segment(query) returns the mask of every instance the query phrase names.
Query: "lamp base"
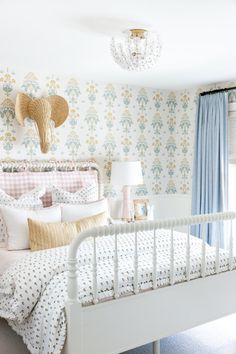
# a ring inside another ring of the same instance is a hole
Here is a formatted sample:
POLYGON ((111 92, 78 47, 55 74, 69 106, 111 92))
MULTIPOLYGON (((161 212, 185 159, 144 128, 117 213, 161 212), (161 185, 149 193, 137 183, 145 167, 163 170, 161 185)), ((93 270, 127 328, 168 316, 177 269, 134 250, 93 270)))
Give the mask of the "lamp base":
POLYGON ((131 188, 130 186, 124 186, 123 189, 123 201, 122 216, 122 220, 128 222, 134 221, 133 220, 133 210, 131 207, 131 200, 130 196, 131 188))

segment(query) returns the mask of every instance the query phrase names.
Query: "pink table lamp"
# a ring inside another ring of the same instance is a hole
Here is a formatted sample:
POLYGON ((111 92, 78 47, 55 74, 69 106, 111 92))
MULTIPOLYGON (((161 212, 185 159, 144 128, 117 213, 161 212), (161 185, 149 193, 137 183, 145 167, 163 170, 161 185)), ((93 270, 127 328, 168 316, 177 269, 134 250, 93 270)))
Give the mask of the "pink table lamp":
POLYGON ((116 185, 123 185, 123 202, 122 215, 122 219, 128 221, 133 221, 133 210, 131 207, 131 201, 130 194, 131 186, 136 185, 143 184, 143 178, 142 174, 141 161, 112 161, 111 178, 111 184, 116 185))

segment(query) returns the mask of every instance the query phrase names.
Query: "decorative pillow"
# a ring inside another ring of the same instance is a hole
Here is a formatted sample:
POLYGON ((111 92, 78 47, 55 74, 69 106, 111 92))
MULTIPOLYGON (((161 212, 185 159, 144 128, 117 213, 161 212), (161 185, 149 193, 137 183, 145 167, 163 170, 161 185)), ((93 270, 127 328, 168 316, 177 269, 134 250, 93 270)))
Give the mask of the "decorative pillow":
MULTIPOLYGON (((0 189, 0 205, 3 205, 16 208, 42 208, 43 204, 41 199, 43 195, 44 195, 46 190, 45 187, 39 186, 26 193, 21 195, 18 199, 16 199, 8 194, 4 191, 0 189)), ((2 244, 2 246, 6 246, 7 235, 6 226, 2 216, 0 212, 0 248, 2 244)))
POLYGON ((0 188, 10 195, 16 198, 27 192, 37 186, 40 185, 46 186, 46 192, 42 199, 44 207, 52 206, 52 200, 51 189, 54 184, 61 188, 70 192, 75 192, 81 188, 93 184, 97 184, 97 196, 94 200, 98 200, 98 174, 96 170, 89 170, 87 171, 66 171, 34 172, 6 172, 0 173, 0 188))
POLYGON ((63 221, 67 222, 79 220, 79 219, 95 215, 100 213, 105 212, 108 214, 108 203, 106 198, 93 202, 84 204, 61 204, 62 220, 63 221))
POLYGON ((29 235, 27 219, 30 218, 41 221, 48 222, 61 222, 61 209, 59 205, 56 205, 51 207, 33 210, 25 209, 18 209, 12 208, 5 206, 0 206, 0 210, 4 219, 6 225, 7 231, 7 246, 8 250, 12 250, 29 249, 29 235))
POLYGON ((14 207, 18 207, 29 208, 33 207, 35 208, 39 208, 43 206, 41 198, 45 194, 46 190, 45 187, 39 186, 27 192, 28 193, 23 194, 18 198, 17 199, 11 196, 2 190, 0 188, 0 204, 2 205, 6 205, 14 207))
POLYGON ((52 202, 56 204, 60 203, 73 204, 78 204, 95 201, 97 200, 98 192, 98 185, 96 184, 91 184, 91 185, 83 187, 83 188, 73 193, 67 191, 55 186, 52 187, 52 202))
POLYGON ((102 226, 107 225, 107 213, 104 212, 97 215, 79 220, 75 222, 48 223, 28 219, 29 234, 30 246, 31 250, 34 251, 45 249, 58 247, 68 245, 76 237, 78 233, 96 226, 102 226))

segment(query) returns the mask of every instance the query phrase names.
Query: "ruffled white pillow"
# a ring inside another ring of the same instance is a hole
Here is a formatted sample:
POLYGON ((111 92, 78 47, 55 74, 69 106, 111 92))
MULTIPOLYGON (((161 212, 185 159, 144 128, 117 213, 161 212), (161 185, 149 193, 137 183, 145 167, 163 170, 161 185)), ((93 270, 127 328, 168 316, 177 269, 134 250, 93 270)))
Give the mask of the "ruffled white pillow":
POLYGON ((97 200, 98 190, 98 185, 96 184, 92 184, 78 190, 77 192, 72 193, 57 187, 56 185, 52 186, 52 200, 53 204, 59 204, 63 203, 68 204, 81 204, 89 202, 92 202, 97 200))
MULTIPOLYGON (((17 199, 11 196, 6 193, 1 188, 0 191, 0 206, 7 206, 17 208, 42 208, 43 206, 41 198, 45 193, 45 187, 39 186, 32 190, 22 195, 17 199)), ((7 238, 6 226, 3 218, 1 212, 0 213, 0 247, 5 247, 7 238)))

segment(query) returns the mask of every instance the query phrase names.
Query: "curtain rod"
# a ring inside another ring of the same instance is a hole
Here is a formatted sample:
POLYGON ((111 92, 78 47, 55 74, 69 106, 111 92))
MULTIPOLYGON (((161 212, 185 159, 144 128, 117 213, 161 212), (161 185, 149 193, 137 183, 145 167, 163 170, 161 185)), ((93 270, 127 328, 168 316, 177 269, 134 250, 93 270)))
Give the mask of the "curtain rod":
POLYGON ((236 85, 235 87, 224 88, 222 89, 218 89, 210 91, 201 92, 200 95, 200 96, 204 96, 208 94, 213 94, 221 92, 225 92, 230 90, 234 90, 236 89, 236 85))

